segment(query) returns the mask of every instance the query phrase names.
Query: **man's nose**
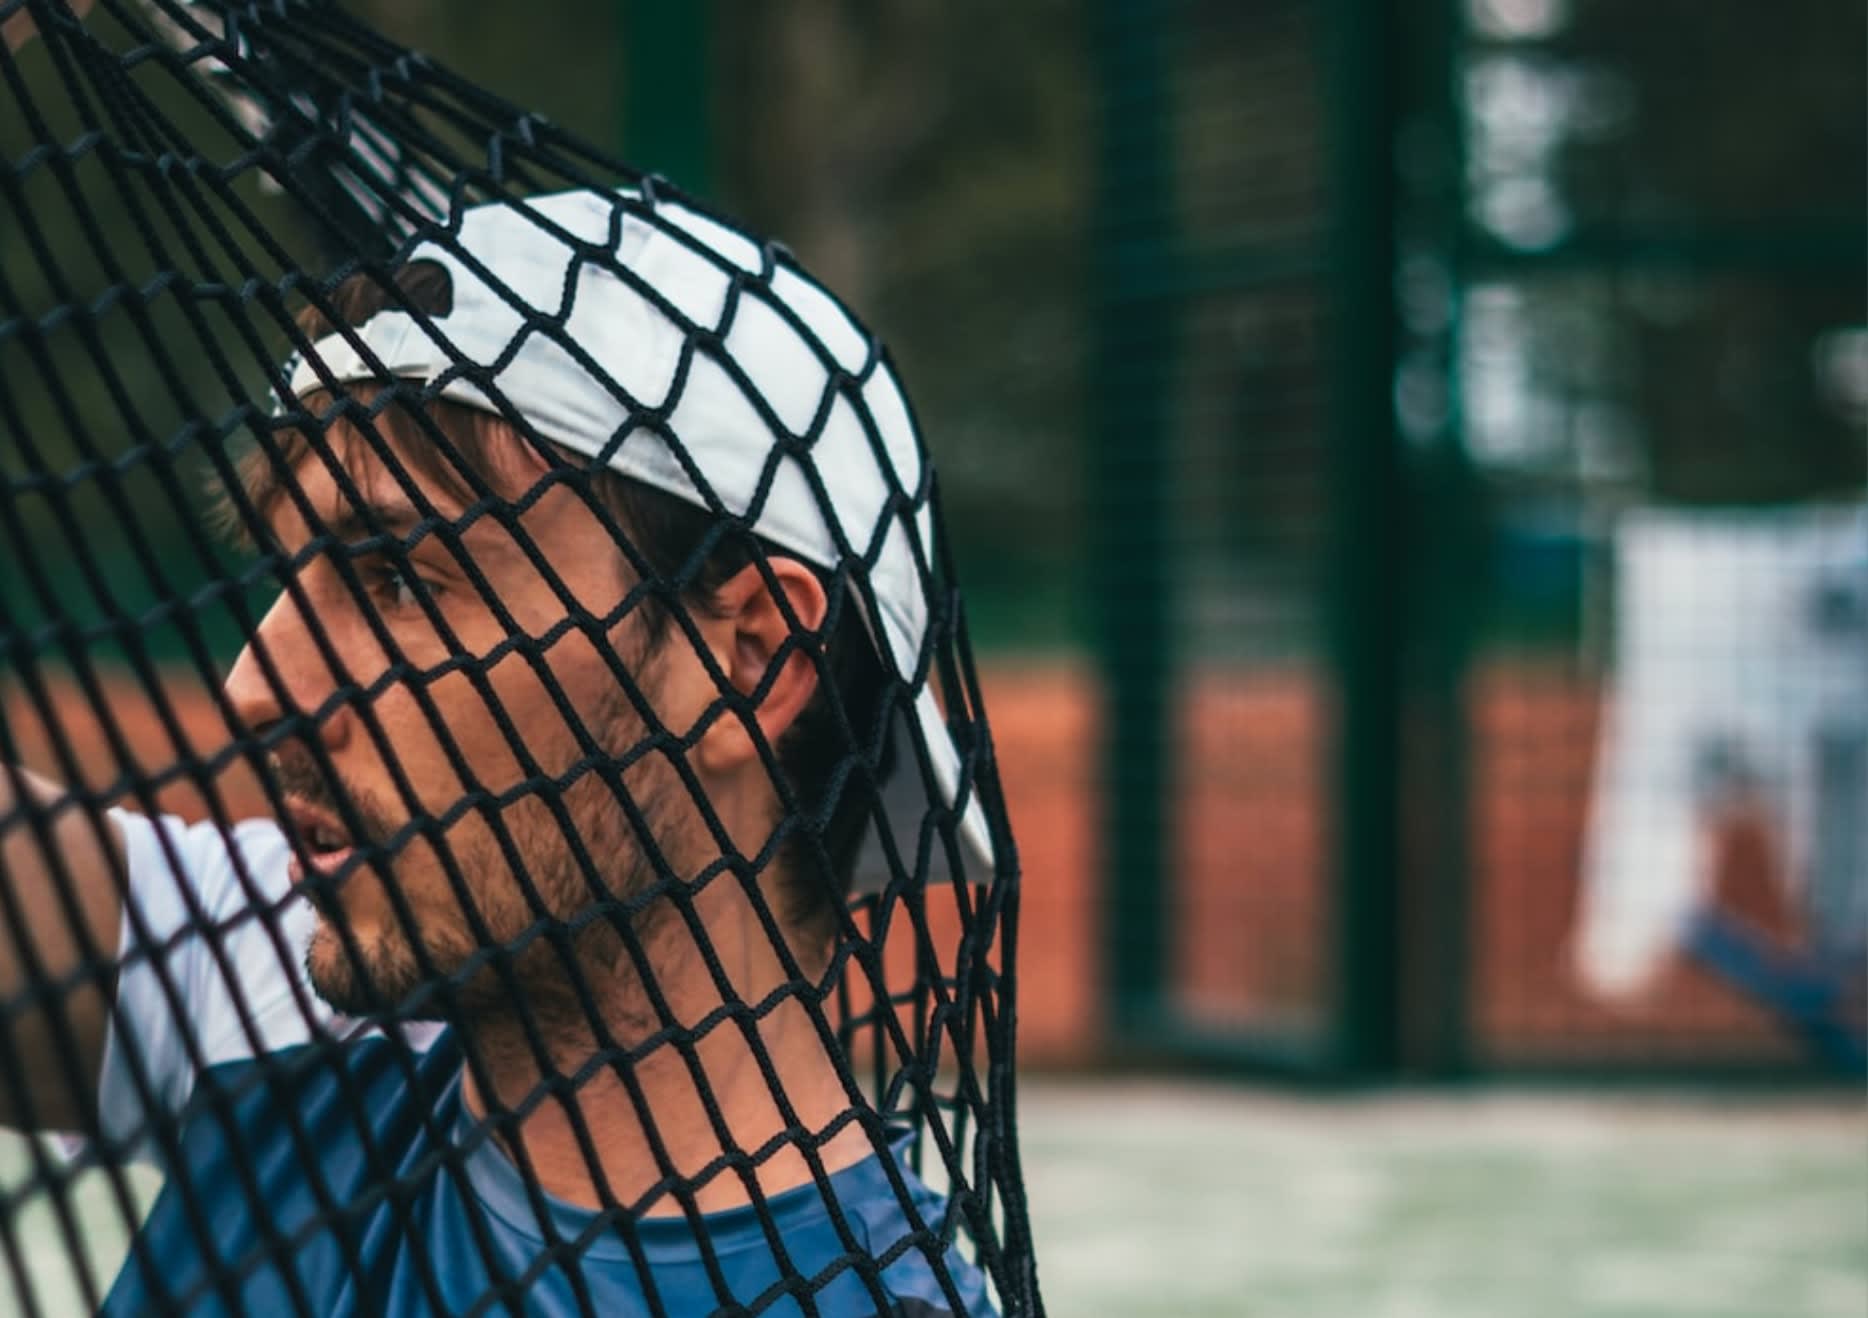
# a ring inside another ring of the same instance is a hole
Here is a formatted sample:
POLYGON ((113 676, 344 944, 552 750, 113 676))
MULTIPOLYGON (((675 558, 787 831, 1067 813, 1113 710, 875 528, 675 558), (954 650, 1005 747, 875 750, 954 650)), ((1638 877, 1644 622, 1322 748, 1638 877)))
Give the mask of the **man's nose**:
MULTIPOLYGON (((333 673, 304 619, 304 615, 289 589, 281 594, 258 624, 225 680, 224 692, 241 727, 248 732, 260 731, 288 718, 312 718, 338 686, 333 673)), ((328 746, 337 744, 348 721, 346 709, 336 708, 323 712, 316 733, 328 746)))

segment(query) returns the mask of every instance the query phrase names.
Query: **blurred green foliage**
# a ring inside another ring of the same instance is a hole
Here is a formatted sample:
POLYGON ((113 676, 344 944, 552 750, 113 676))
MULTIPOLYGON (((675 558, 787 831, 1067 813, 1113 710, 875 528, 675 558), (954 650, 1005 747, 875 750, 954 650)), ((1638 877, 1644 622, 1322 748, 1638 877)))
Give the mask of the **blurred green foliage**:
MULTIPOLYGON (((901 367, 935 456, 975 624, 988 638, 1055 644, 1077 633, 1073 575, 1082 556, 1083 491, 1079 440, 1083 417, 1084 257, 1090 101, 1082 7, 1070 0, 847 3, 843 0, 737 0, 713 6, 713 82, 665 114, 710 117, 715 127, 714 203, 786 243, 882 335, 901 367)), ((551 5, 548 23, 535 7, 433 0, 381 0, 357 6, 385 30, 609 149, 625 149, 632 4, 583 0, 551 5)))
MULTIPOLYGON (((1322 441, 1333 390, 1315 281, 1301 266, 1341 224, 1327 191, 1325 11, 1306 0, 1181 0, 1159 7, 1170 64, 1164 101, 1139 107, 1093 77, 1091 6, 1071 0, 723 0, 712 7, 711 79, 665 113, 704 117, 714 128, 713 201, 786 242, 893 345, 939 465, 946 511, 981 641, 1022 647, 1082 644, 1095 518, 1084 476, 1089 328, 1102 308, 1088 266, 1099 125, 1126 112, 1163 115, 1175 233, 1172 434, 1136 437, 1169 463, 1189 625, 1254 636, 1286 629, 1316 587, 1328 487, 1322 441)), ((1596 499, 1777 500, 1862 488, 1867 338, 1858 256, 1868 169, 1863 7, 1808 0, 1761 6, 1673 0, 1463 0, 1450 72, 1467 154, 1422 152, 1414 123, 1397 123, 1397 160, 1462 198, 1460 225, 1426 242, 1420 284, 1466 334, 1437 413, 1460 416, 1498 518, 1596 499), (1432 264, 1460 244, 1512 258, 1453 269, 1432 264)), ((660 1, 353 0, 350 8, 406 42, 610 150, 623 145, 632 6, 660 1)), ((148 328, 105 317, 92 340, 68 323, 48 343, 79 407, 62 417, 17 343, 0 359, 0 385, 40 453, 0 444, 5 471, 53 470, 179 431, 191 419, 225 423, 229 397, 200 326, 158 304, 148 328), (139 403, 148 436, 119 434, 109 374, 139 403), (151 329, 172 348, 178 385, 143 348, 151 329)), ((13 306, 29 311, 95 295, 114 281, 54 174, 42 168, 0 204, 0 264, 13 306), (20 218, 41 222, 43 248, 20 218)), ((124 484, 178 579, 200 581, 163 469, 146 464, 124 484)), ((27 50, 19 68, 59 140, 80 130, 42 50, 27 50)), ((125 206, 98 206, 101 245, 149 274, 125 206)), ((139 546, 109 530, 129 599, 150 597, 139 546)), ((0 153, 18 160, 32 139, 26 123, 0 115, 0 153)), ((287 236, 293 227, 274 199, 243 183, 245 200, 287 236)), ((232 148, 172 96, 168 104, 216 155, 232 148)), ((16 502, 33 536, 58 534, 30 497, 16 502)), ((120 529, 124 518, 93 498, 83 515, 120 529)), ((108 197, 106 181, 80 170, 74 182, 108 197)))
POLYGON ((947 516, 974 620, 987 638, 1054 644, 1077 631, 1071 593, 1084 544, 1082 358, 1086 325, 1084 259, 1090 106, 1082 6, 1065 0, 847 3, 842 0, 750 0, 716 8, 720 201, 790 246, 884 336, 903 371, 940 473, 947 516))

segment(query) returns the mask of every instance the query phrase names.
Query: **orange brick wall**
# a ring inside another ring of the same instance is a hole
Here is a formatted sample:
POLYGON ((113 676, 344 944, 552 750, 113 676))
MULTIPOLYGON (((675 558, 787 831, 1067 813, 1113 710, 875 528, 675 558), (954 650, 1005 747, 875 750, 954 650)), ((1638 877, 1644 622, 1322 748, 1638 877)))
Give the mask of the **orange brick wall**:
MULTIPOLYGON (((1770 1059, 1794 1055, 1785 1035, 1757 1009, 1689 964, 1673 964, 1640 1002, 1611 1007, 1593 1000, 1573 981, 1566 964, 1598 701, 1588 683, 1533 665, 1494 665, 1474 679, 1472 1017, 1482 1052, 1505 1058, 1592 1056, 1770 1059)), ((1189 1015, 1208 1024, 1300 1029, 1317 1020, 1328 991, 1325 881, 1331 844, 1321 778, 1328 712, 1314 679, 1299 670, 1203 673, 1186 683, 1177 718, 1180 738, 1170 924, 1175 999, 1189 1015)), ((1019 1003, 1022 1053, 1030 1064, 1071 1064, 1093 1059, 1099 1046, 1099 958, 1104 910, 1098 884, 1099 704, 1094 676, 1082 662, 999 662, 985 667, 985 693, 1023 865, 1019 1003)), ((143 773, 175 763, 178 744, 137 682, 119 675, 106 688, 113 720, 143 773)), ((1739 838, 1721 880, 1737 905, 1785 938, 1795 936, 1768 880, 1769 850, 1739 838)), ((56 695, 61 718, 87 781, 100 788, 121 776, 121 763, 82 692, 65 683, 56 695)), ((167 685, 186 747, 198 754, 226 743, 225 725, 197 683, 178 678, 167 685)), ((9 683, 5 716, 31 767, 57 772, 42 725, 14 681, 9 683)), ((250 774, 238 766, 224 775, 220 788, 237 812, 264 808, 250 774)), ((199 790, 182 782, 161 792, 162 807, 195 817, 203 810, 199 790)), ((929 900, 937 938, 951 941, 958 922, 938 894, 929 900)), ((890 948, 899 968, 907 947, 890 948)))

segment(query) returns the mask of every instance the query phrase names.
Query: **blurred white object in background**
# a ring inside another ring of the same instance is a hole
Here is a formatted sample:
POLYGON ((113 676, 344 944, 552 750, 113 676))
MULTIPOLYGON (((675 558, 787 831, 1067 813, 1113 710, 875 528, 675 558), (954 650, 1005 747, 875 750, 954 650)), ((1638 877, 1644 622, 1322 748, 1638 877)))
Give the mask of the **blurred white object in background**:
POLYGON ((1828 503, 1753 510, 1634 509, 1621 517, 1614 536, 1616 579, 1616 667, 1602 721, 1583 859, 1583 897, 1574 947, 1577 970, 1590 990, 1608 998, 1637 995, 1667 961, 1710 888, 1717 813, 1739 799, 1765 810, 1789 898, 1812 942, 1821 949, 1852 951, 1868 921, 1868 503, 1828 503))

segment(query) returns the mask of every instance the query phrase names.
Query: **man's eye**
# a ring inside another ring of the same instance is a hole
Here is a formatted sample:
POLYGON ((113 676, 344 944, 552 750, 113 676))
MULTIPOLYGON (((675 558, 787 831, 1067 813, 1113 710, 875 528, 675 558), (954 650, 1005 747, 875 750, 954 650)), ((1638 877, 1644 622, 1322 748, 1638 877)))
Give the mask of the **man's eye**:
MULTIPOLYGON (((416 610, 420 608, 420 598, 415 575, 403 566, 388 562, 379 562, 361 567, 360 576, 367 589, 384 607, 394 610, 416 610)), ((434 588, 427 587, 431 594, 434 588)))

